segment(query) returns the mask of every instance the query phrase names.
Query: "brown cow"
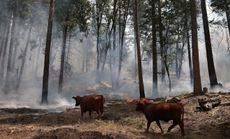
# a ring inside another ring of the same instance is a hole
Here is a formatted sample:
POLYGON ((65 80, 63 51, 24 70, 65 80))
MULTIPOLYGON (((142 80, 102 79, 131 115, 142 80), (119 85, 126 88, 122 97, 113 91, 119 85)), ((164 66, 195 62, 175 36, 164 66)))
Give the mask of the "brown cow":
POLYGON ((136 111, 139 111, 143 112, 147 120, 147 128, 145 132, 148 132, 150 126, 153 121, 155 121, 163 134, 163 129, 161 128, 160 121, 164 121, 169 122, 167 121, 173 120, 173 124, 168 128, 168 132, 170 132, 171 129, 177 125, 179 125, 181 129, 181 135, 184 136, 184 124, 183 120, 184 114, 184 108, 183 104, 179 103, 175 103, 163 102, 155 104, 150 102, 148 99, 142 98, 138 100, 132 99, 128 99, 127 102, 131 103, 135 103, 137 104, 136 111))
POLYGON ((83 113, 89 111, 89 115, 91 119, 91 113, 92 111, 96 111, 98 115, 98 117, 101 117, 103 113, 104 104, 105 100, 103 96, 101 95, 89 95, 87 96, 82 96, 84 97, 76 96, 76 97, 74 96, 71 98, 75 99, 76 103, 75 106, 81 105, 80 106, 81 110, 81 118, 83 118, 83 113))

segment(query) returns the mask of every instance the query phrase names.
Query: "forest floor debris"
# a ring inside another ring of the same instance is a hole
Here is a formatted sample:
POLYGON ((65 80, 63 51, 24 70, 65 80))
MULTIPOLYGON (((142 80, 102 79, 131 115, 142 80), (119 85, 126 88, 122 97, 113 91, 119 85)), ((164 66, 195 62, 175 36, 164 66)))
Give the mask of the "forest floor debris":
MULTIPOLYGON (((184 121, 185 125, 185 136, 181 137, 179 126, 174 128, 170 133, 166 133, 167 129, 173 122, 161 122, 163 130, 166 132, 162 135, 160 130, 154 122, 152 124, 149 133, 144 133, 146 126, 146 121, 143 114, 135 111, 135 105, 127 104, 126 101, 117 101, 107 100, 106 102, 104 116, 100 119, 96 119, 96 113, 93 113, 93 119, 88 118, 90 117, 86 113, 83 119, 80 118, 80 110, 75 108, 75 109, 66 108, 66 111, 56 112, 42 109, 20 108, 12 109, 14 108, 0 108, 0 138, 9 139, 33 138, 34 139, 48 139, 52 138, 63 139, 90 139, 94 138, 101 139, 136 139, 155 138, 160 139, 165 138, 182 138, 197 139, 201 138, 210 139, 222 138, 226 139, 230 139, 230 106, 221 105, 212 109, 209 111, 204 111, 196 112, 196 107, 199 106, 198 101, 199 96, 191 96, 187 97, 183 96, 177 96, 186 100, 184 121)), ((230 93, 222 94, 217 94, 220 96, 221 102, 226 102, 230 101, 230 93)))

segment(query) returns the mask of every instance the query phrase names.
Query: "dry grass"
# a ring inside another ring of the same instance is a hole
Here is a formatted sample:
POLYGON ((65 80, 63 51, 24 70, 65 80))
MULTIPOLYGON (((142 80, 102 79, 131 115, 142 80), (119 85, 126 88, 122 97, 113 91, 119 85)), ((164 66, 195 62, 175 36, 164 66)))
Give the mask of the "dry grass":
MULTIPOLYGON (((116 138, 121 139, 160 138, 181 138, 180 133, 180 128, 176 127, 169 133, 161 134, 159 129, 154 122, 153 122, 149 133, 144 133, 146 126, 146 121, 143 114, 135 111, 135 106, 128 104, 124 101, 107 101, 105 109, 104 116, 100 119, 96 119, 96 114, 92 113, 94 118, 90 119, 87 113, 85 114, 83 119, 81 119, 79 109, 70 109, 66 111, 58 113, 50 112, 46 110, 32 109, 23 108, 17 109, 0 109, 0 138, 9 139, 18 139, 25 138, 44 139, 49 138, 66 139, 77 138, 90 139, 94 138, 105 139, 116 138)), ((185 106, 185 137, 182 138, 216 138, 230 138, 230 106, 219 106, 208 112, 194 112, 197 105, 197 97, 189 97, 185 100, 189 102, 185 106)), ((166 132, 171 123, 161 122, 163 130, 166 132)), ((222 96, 222 101, 229 101, 230 99, 229 94, 222 96)))

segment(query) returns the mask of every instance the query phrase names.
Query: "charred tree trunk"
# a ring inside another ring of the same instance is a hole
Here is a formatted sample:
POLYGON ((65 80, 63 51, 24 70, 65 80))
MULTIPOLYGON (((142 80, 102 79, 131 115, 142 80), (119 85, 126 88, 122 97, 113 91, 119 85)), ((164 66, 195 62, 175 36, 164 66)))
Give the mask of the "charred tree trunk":
POLYGON ((205 38, 206 51, 208 67, 208 70, 210 82, 211 87, 213 87, 217 85, 218 85, 215 69, 213 58, 211 42, 210 37, 209 26, 208 19, 207 15, 206 6, 205 0, 201 0, 202 17, 203 19, 204 34, 205 38))
POLYGON ((157 42, 156 37, 156 22, 155 15, 156 17, 155 8, 155 0, 152 0, 151 2, 152 14, 151 12, 152 16, 151 14, 152 26, 152 54, 153 58, 152 61, 153 69, 153 73, 152 92, 154 97, 157 97, 158 95, 158 85, 157 70, 157 46, 156 42, 157 44, 156 40, 157 42))
POLYGON ((161 0, 158 0, 158 9, 159 23, 159 32, 160 46, 161 61, 161 78, 162 82, 165 82, 165 71, 164 56, 165 58, 164 54, 164 50, 163 35, 162 33, 163 29, 162 21, 161 17, 162 19, 161 14, 161 0))
POLYGON ((61 58, 60 71, 59 80, 59 84, 58 93, 62 93, 63 83, 63 79, 65 64, 66 47, 67 34, 68 32, 66 31, 68 31, 67 27, 64 27, 63 32, 63 38, 62 47, 61 58))
POLYGON ((228 5, 227 0, 224 0, 225 5, 226 17, 228 25, 229 37, 230 35, 230 14, 229 3, 228 5))
POLYGON ((176 67, 176 76, 178 80, 179 78, 179 55, 178 57, 179 53, 179 43, 180 39, 179 30, 178 28, 178 35, 176 43, 176 56, 175 61, 176 65, 175 69, 176 67))
POLYGON ((134 17, 134 31, 136 43, 137 49, 137 53, 138 69, 139 84, 139 88, 140 98, 144 98, 145 97, 144 86, 143 82, 142 69, 141 55, 140 52, 141 54, 140 49, 140 36, 139 31, 138 16, 138 3, 137 1, 139 0, 134 0, 134 5, 133 9, 134 17))
POLYGON ((164 65, 166 70, 167 76, 168 74, 169 86, 169 91, 171 92, 172 87, 171 86, 171 79, 168 65, 167 64, 167 58, 164 58, 164 65))
POLYGON ((190 82, 192 85, 193 83, 193 70, 192 65, 191 54, 190 39, 189 32, 188 17, 187 8, 187 4, 186 0, 184 0, 184 3, 186 7, 185 13, 185 17, 183 18, 185 18, 185 22, 186 36, 187 48, 188 52, 188 56, 189 68, 190 82))
POLYGON ((45 52, 44 69, 43 76, 42 93, 42 98, 41 102, 42 104, 46 103, 47 105, 48 101, 48 88, 49 74, 49 70, 50 56, 50 52, 52 36, 52 29, 53 21, 55 6, 55 0, 50 0, 49 13, 48 25, 47 29, 46 44, 45 52))
POLYGON ((202 92, 201 79, 200 74, 199 57, 198 43, 197 32, 197 21, 196 17, 197 19, 196 12, 196 0, 191 0, 191 12, 192 28, 192 45, 193 66, 194 83, 194 94, 196 95, 200 95, 202 92))
POLYGON ((117 77, 116 73, 117 75, 116 69, 117 69, 116 65, 117 66, 116 62, 115 58, 116 60, 116 38, 117 40, 116 32, 117 28, 116 25, 117 19, 116 21, 117 15, 117 0, 114 0, 113 11, 112 27, 113 33, 113 42, 112 57, 112 66, 111 73, 112 87, 114 90, 117 86, 115 85, 119 84, 117 82, 117 77))

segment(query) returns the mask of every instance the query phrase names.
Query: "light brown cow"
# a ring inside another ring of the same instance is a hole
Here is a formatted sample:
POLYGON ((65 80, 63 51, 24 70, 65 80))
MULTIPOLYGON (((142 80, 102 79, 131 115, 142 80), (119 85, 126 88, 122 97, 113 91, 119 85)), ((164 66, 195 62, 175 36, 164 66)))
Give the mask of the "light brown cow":
POLYGON ((83 118, 83 113, 89 111, 89 115, 91 119, 91 113, 92 111, 96 111, 98 115, 98 117, 101 117, 103 113, 105 99, 104 98, 102 95, 89 95, 87 96, 82 96, 84 97, 78 96, 74 96, 71 98, 75 99, 76 103, 75 106, 76 106, 80 105, 81 111, 81 118, 83 118))
POLYGON ((147 128, 145 132, 148 132, 150 126, 153 121, 155 121, 163 134, 163 129, 161 128, 160 121, 164 121, 169 122, 167 121, 173 120, 173 124, 168 128, 168 131, 169 133, 171 129, 177 125, 179 125, 181 130, 181 135, 184 136, 184 124, 183 120, 184 114, 184 108, 183 104, 179 103, 175 103, 163 102, 155 104, 150 102, 149 100, 145 98, 140 98, 142 99, 128 99, 127 102, 129 103, 133 103, 137 104, 136 111, 140 111, 143 112, 147 120, 147 128))

